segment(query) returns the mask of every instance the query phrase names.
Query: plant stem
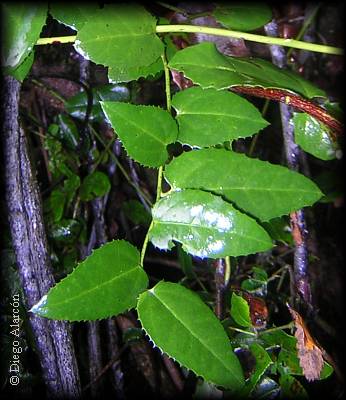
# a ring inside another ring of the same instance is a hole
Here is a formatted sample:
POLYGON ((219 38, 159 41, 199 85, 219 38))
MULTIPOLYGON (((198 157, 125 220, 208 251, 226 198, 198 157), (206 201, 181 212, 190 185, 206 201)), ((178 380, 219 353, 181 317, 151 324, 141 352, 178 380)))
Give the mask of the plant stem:
MULTIPOLYGON (((167 111, 171 113, 171 101, 170 78, 168 65, 165 54, 162 54, 161 57, 164 66, 165 80, 166 103, 167 111)), ((158 168, 157 184, 156 201, 160 199, 162 192, 163 165, 158 168)), ((153 221, 152 221, 145 237, 141 253, 140 265, 143 267, 144 260, 145 254, 149 240, 149 234, 151 229, 153 225, 153 221)))
MULTIPOLYGON (((186 25, 156 25, 156 33, 176 33, 180 32, 191 33, 201 33, 242 39, 265 44, 275 45, 279 45, 303 50, 336 55, 343 55, 344 53, 343 49, 335 47, 305 42, 292 39, 288 39, 272 37, 224 29, 214 28, 202 26, 186 25)), ((61 36, 63 37, 39 38, 35 45, 44 45, 58 43, 71 43, 75 42, 77 36, 61 36)))
POLYGON ((294 326, 294 322, 292 320, 290 323, 280 326, 271 328, 263 331, 258 332, 258 334, 259 336, 265 334, 274 332, 279 330, 288 329, 292 328, 294 326))
MULTIPOLYGON (((310 15, 305 21, 302 27, 296 37, 295 40, 300 40, 304 34, 305 32, 313 21, 316 16, 319 9, 321 5, 322 4, 318 3, 313 10, 310 15)), ((293 48, 290 48, 287 53, 287 58, 288 60, 293 50, 293 48)))
POLYGON ((287 90, 270 88, 239 86, 234 86, 230 89, 235 92, 250 95, 280 102, 287 106, 289 105, 314 117, 319 121, 331 128, 329 132, 332 139, 335 143, 336 139, 335 135, 341 135, 343 131, 343 124, 327 113, 325 109, 315 104, 311 101, 303 98, 287 90))
POLYGON ((214 28, 202 26, 186 25, 159 25, 155 27, 157 33, 179 32, 192 33, 201 33, 242 39, 265 44, 276 45, 317 52, 328 54, 343 55, 344 53, 343 49, 325 45, 309 43, 295 40, 296 39, 287 39, 260 35, 224 29, 214 28))

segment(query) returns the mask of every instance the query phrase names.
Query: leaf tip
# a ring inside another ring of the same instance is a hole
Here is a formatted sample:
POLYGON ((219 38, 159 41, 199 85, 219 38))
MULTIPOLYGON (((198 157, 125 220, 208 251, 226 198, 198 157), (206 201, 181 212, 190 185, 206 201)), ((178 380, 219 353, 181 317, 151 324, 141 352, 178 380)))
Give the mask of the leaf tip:
POLYGON ((28 311, 35 314, 36 314, 40 316, 46 316, 46 315, 48 312, 48 308, 46 307, 48 295, 46 294, 28 311))

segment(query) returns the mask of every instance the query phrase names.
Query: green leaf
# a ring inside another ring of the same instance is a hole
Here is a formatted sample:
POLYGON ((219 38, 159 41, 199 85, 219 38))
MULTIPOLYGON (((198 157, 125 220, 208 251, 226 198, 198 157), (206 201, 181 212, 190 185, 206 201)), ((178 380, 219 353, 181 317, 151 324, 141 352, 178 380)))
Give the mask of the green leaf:
POLYGON ((305 113, 295 113, 293 120, 294 126, 295 142, 306 152, 322 160, 331 160, 336 158, 336 152, 337 148, 336 144, 332 140, 328 128, 313 117, 305 113))
POLYGON ((208 88, 213 87, 217 89, 225 89, 234 86, 242 85, 251 86, 258 86, 266 88, 281 88, 296 92, 308 98, 319 96, 326 97, 325 92, 316 87, 296 73, 289 71, 280 69, 268 61, 256 58, 247 59, 238 57, 230 57, 220 54, 213 43, 205 42, 181 50, 176 53, 169 63, 169 67, 184 73, 185 76, 204 88, 208 88))
POLYGON ((151 221, 151 217, 150 213, 146 210, 142 203, 136 200, 130 200, 124 203, 123 202, 122 208, 125 214, 134 224, 139 225, 149 226, 151 221))
POLYGON ((73 272, 55 286, 30 310, 39 316, 60 320, 78 321, 85 320, 95 320, 110 317, 126 311, 136 305, 138 295, 147 287, 148 281, 147 275, 140 266, 140 254, 136 248, 124 240, 109 242, 95 251, 75 268, 73 272))
POLYGON ((318 187, 310 180, 304 176, 285 167, 256 159, 250 158, 242 154, 222 149, 202 149, 202 150, 186 152, 175 159, 166 167, 165 176, 174 190, 189 188, 206 190, 224 196, 228 201, 232 201, 239 207, 263 221, 271 219, 312 204, 318 200, 322 195, 318 187))
POLYGON ((59 189, 55 190, 53 190, 49 198, 49 209, 52 215, 53 222, 57 222, 60 221, 63 216, 64 209, 65 203, 65 194, 59 189))
POLYGON ((265 230, 257 224, 255 220, 238 211, 219 197, 209 193, 197 190, 184 190, 171 193, 157 202, 152 209, 153 225, 150 234, 150 241, 160 249, 170 249, 175 241, 182 243, 183 249, 194 256, 216 258, 228 256, 238 256, 267 250, 272 247, 271 241, 265 230))
POLYGON ((158 59, 149 65, 145 66, 137 65, 139 66, 129 67, 126 68, 122 67, 112 66, 108 68, 108 75, 111 82, 116 83, 127 82, 131 81, 136 80, 143 77, 146 78, 150 76, 154 76, 163 70, 163 62, 160 56, 158 59))
MULTIPOLYGON (((296 348, 297 340, 294 336, 288 334, 282 330, 279 330, 268 333, 264 333, 260 335, 260 337, 266 347, 281 347, 280 353, 279 353, 277 361, 278 365, 278 369, 281 374, 303 375, 303 372, 300 366, 296 348)), ((324 379, 331 375, 333 369, 328 363, 324 362, 324 365, 321 374, 320 379, 324 379)))
MULTIPOLYGON (((121 101, 126 102, 130 101, 130 91, 125 85, 105 84, 92 90, 93 98, 93 102, 92 113, 90 118, 96 118, 104 120, 104 116, 99 101, 121 101)), ((88 97, 86 91, 82 91, 66 101, 65 106, 66 110, 74 117, 84 120, 87 107, 88 103, 88 97)))
POLYGON ((234 292, 232 293, 231 302, 231 315, 232 317, 238 325, 245 327, 251 327, 252 325, 250 316, 250 312, 249 305, 245 299, 241 296, 239 296, 234 292))
POLYGON ((106 5, 103 9, 97 10, 93 13, 93 17, 78 31, 77 38, 75 45, 76 50, 95 63, 104 65, 118 70, 122 70, 147 66, 154 63, 163 53, 164 46, 160 39, 156 36, 156 19, 147 12, 142 6, 134 4, 121 4, 117 5, 106 5))
POLYGON ((235 390, 243 386, 244 382, 243 374, 239 361, 232 351, 227 335, 219 321, 207 305, 205 305, 198 295, 178 284, 165 282, 159 282, 156 286, 140 295, 137 308, 139 318, 144 329, 156 346, 185 367, 195 372, 196 375, 201 376, 206 380, 218 385, 235 390))
POLYGON ((287 374, 285 374, 279 377, 279 383, 281 387, 281 397, 285 399, 307 399, 309 398, 307 392, 298 380, 292 376, 287 374))
POLYGON ((79 236, 81 232, 81 224, 77 220, 73 219, 61 219, 51 227, 49 235, 57 244, 66 245, 75 243, 79 236))
POLYGON ((116 102, 100 102, 103 111, 121 140, 128 154, 136 161, 146 166, 153 167, 158 167, 164 164, 168 158, 167 145, 176 141, 178 130, 176 123, 170 113, 158 107, 138 105, 116 102))
POLYGON ((293 245, 293 238, 291 232, 290 224, 288 220, 288 217, 277 217, 279 218, 274 218, 267 222, 263 222, 263 226, 274 240, 284 243, 284 244, 293 245))
POLYGON ((34 53, 33 51, 29 53, 29 54, 17 68, 13 70, 9 70, 9 73, 14 77, 20 82, 23 82, 26 77, 30 71, 33 63, 34 61, 34 53))
POLYGON ((246 384, 240 392, 240 398, 244 399, 249 398, 249 396, 254 389, 261 378, 268 368, 273 362, 267 352, 257 343, 250 344, 251 353, 255 356, 256 361, 256 365, 255 370, 251 375, 249 379, 246 384))
POLYGON ((179 125, 179 130, 178 141, 184 144, 195 146, 205 147, 221 143, 225 141, 250 136, 269 124, 262 117, 259 111, 251 103, 239 96, 231 92, 219 91, 212 89, 203 89, 199 87, 193 87, 177 93, 172 100, 172 104, 177 112, 176 118, 179 125))
POLYGON ((97 3, 91 4, 83 4, 83 6, 72 3, 58 3, 54 2, 50 4, 49 13, 57 20, 65 25, 69 26, 75 30, 79 30, 87 23, 89 19, 93 18, 95 14, 99 7, 97 3))
POLYGON ((2 20, 5 24, 5 27, 2 27, 3 36, 4 38, 1 59, 3 67, 11 70, 17 68, 26 58, 32 50, 38 38, 45 23, 47 15, 47 5, 43 4, 9 3, 2 3, 2 20))
POLYGON ((213 14, 217 21, 223 24, 227 28, 242 31, 250 31, 261 27, 271 20, 272 14, 270 7, 268 5, 259 3, 233 3, 231 4, 218 4, 213 12, 213 14))
POLYGON ((80 188, 80 197, 82 201, 89 201, 95 198, 103 196, 110 190, 111 186, 109 179, 107 175, 99 171, 95 171, 89 175, 84 179, 80 188))

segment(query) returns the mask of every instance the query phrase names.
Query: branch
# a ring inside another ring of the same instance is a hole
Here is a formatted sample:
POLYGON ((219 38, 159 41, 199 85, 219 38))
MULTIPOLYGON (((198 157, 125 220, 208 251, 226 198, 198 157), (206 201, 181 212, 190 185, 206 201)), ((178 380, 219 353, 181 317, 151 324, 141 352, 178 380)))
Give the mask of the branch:
MULTIPOLYGON (((308 273, 308 253, 306 241, 307 233, 305 218, 303 210, 298 210, 290 214, 290 221, 292 232, 292 236, 295 243, 294 260, 294 280, 296 293, 300 296, 309 307, 311 307, 311 291, 308 273)), ((299 147, 295 144, 294 137, 294 126, 292 122, 293 115, 292 108, 288 105, 293 103, 284 101, 280 106, 281 119, 286 157, 288 165, 292 170, 298 170, 299 166, 299 147)), ((284 49, 277 46, 271 49, 272 59, 273 63, 281 68, 286 67, 286 55, 284 49)), ((265 26, 265 30, 268 35, 276 36, 278 32, 278 28, 276 23, 273 21, 265 26)))
MULTIPOLYGON (((248 33, 244 32, 234 31, 226 29, 214 28, 203 26, 186 25, 181 24, 177 25, 156 25, 156 33, 176 33, 180 32, 189 33, 200 33, 228 37, 237 38, 264 44, 277 45, 299 49, 327 54, 340 55, 344 54, 343 49, 330 46, 311 43, 290 39, 271 37, 248 33)), ((42 45, 64 43, 72 43, 76 41, 77 36, 64 36, 62 37, 40 38, 36 43, 36 45, 42 45)))
MULTIPOLYGON (((338 135, 341 135, 343 131, 343 125, 329 114, 321 107, 315 104, 311 101, 303 98, 289 91, 281 89, 276 89, 256 87, 240 86, 234 86, 229 89, 235 92, 250 95, 280 102, 307 113, 326 125, 334 132, 338 135)), ((333 141, 337 140, 333 134, 333 141)))
MULTIPOLYGON (((5 190, 9 224, 21 283, 25 296, 26 307, 29 309, 37 303, 41 298, 55 283, 51 267, 43 219, 38 186, 31 168, 28 152, 26 137, 18 122, 18 109, 20 85, 12 76, 4 77, 3 94, 4 110, 3 140, 5 175, 5 190)), ((66 322, 48 320, 30 313, 28 317, 36 344, 36 349, 42 370, 43 378, 47 388, 48 396, 55 397, 77 398, 80 394, 80 384, 70 327, 66 322)))

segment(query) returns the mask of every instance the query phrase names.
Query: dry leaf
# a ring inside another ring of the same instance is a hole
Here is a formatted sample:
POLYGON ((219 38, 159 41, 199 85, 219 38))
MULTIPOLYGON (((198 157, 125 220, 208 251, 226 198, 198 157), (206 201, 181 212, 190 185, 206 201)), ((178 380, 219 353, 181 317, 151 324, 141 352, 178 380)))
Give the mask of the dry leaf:
POLYGON ((322 351, 316 343, 310 334, 302 318, 298 312, 294 310, 288 305, 288 307, 292 316, 293 317, 296 329, 295 335, 297 342, 298 357, 300 361, 300 365, 307 380, 311 381, 319 379, 324 363, 323 358, 322 351))
POLYGON ((242 295, 245 298, 249 305, 251 321, 254 327, 258 329, 263 329, 266 327, 268 316, 269 316, 268 309, 264 300, 258 297, 256 297, 251 294, 247 292, 243 292, 242 295))

